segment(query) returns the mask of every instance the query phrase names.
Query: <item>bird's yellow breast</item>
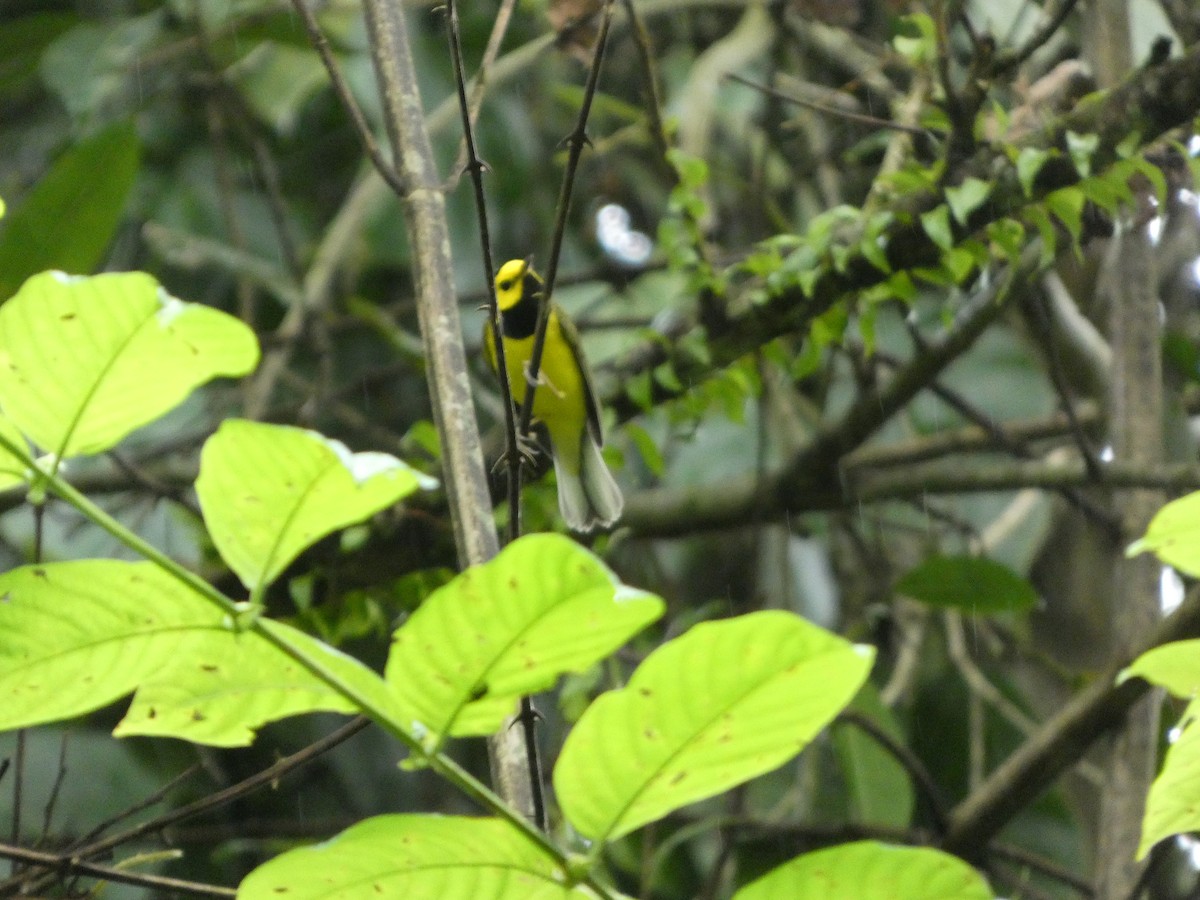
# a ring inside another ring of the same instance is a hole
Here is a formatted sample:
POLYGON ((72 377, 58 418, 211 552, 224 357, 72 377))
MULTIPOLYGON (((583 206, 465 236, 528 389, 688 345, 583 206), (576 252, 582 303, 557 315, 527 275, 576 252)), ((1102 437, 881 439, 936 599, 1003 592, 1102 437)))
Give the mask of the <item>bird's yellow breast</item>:
MULTIPOLYGON (((577 465, 579 442, 586 427, 586 388, 576 355, 563 333, 557 309, 551 308, 532 414, 547 426, 556 451, 567 464, 577 465)), ((515 403, 519 406, 524 403, 528 364, 531 357, 534 340, 533 336, 525 338, 504 337, 505 364, 515 403)), ((494 371, 496 365, 491 330, 486 329, 485 340, 488 361, 494 371)))

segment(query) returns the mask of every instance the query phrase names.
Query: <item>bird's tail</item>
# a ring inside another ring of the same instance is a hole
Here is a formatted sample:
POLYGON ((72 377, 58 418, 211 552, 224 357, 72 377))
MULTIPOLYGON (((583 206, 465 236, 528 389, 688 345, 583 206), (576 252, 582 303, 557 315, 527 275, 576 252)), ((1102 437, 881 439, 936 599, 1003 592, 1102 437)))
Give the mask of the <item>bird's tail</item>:
POLYGON ((598 528, 606 528, 614 524, 620 516, 623 506, 622 494, 604 460, 599 446, 589 431, 585 429, 581 442, 578 471, 574 473, 557 452, 554 456, 560 510, 568 526, 574 531, 586 533, 598 528))

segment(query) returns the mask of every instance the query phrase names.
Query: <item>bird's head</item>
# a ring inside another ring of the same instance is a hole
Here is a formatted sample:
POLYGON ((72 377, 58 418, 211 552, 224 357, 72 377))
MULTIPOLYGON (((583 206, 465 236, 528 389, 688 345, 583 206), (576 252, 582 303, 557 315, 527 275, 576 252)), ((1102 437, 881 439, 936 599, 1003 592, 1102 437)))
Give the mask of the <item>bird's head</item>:
POLYGON ((533 297, 541 291, 542 280, 533 269, 531 263, 531 258, 510 260, 501 266, 496 275, 495 283, 498 308, 502 312, 509 310, 527 296, 533 297))

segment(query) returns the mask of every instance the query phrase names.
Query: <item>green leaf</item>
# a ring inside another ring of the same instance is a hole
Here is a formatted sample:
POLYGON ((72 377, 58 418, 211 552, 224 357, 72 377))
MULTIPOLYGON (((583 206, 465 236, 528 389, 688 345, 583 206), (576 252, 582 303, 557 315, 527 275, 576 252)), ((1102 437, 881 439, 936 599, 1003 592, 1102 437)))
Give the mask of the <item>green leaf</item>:
POLYGON ((1167 207, 1168 189, 1166 177, 1163 170, 1143 156, 1139 155, 1129 159, 1135 169, 1149 180, 1154 189, 1155 195, 1160 209, 1167 207))
POLYGON ((930 15, 922 13, 903 16, 900 20, 898 29, 899 33, 893 38, 893 45, 897 52, 914 64, 929 63, 937 58, 937 27, 930 15))
MULTIPOLYGON (((844 777, 851 821, 861 824, 905 829, 910 824, 915 802, 915 793, 910 774, 877 739, 852 722, 836 720, 832 731, 834 748, 844 777)), ((847 709, 867 719, 902 746, 907 742, 892 710, 882 702, 877 689, 868 680, 847 709)))
POLYGON ((1078 186, 1083 192, 1087 200, 1095 204, 1114 217, 1118 214, 1121 206, 1132 200, 1133 194, 1129 184, 1129 178, 1136 167, 1128 161, 1121 161, 1100 175, 1082 180, 1078 186))
POLYGON ((595 895, 584 887, 570 887, 568 874, 532 842, 506 822, 496 819, 404 814, 373 817, 355 825, 326 842, 286 852, 251 872, 238 887, 237 900, 329 900, 375 900, 382 897, 409 898, 477 898, 481 900, 585 900, 595 895))
MULTIPOLYGON (((260 726, 283 718, 318 711, 348 713, 359 712, 359 707, 256 632, 225 629, 200 632, 182 653, 140 686, 127 713, 113 732, 118 738, 133 735, 174 737, 205 745, 229 747, 250 745, 260 726)), ((294 648, 313 658, 373 701, 377 709, 389 709, 389 693, 381 678, 358 661, 285 624, 263 619, 260 623, 294 648)))
POLYGON ((830 898, 853 898, 857 900, 992 900, 994 895, 981 875, 963 860, 931 848, 893 846, 874 841, 862 841, 831 847, 802 855, 777 868, 738 891, 732 900, 826 900, 830 898))
POLYGON ((1026 197, 1032 197, 1034 184, 1038 174, 1047 161, 1059 154, 1056 150, 1031 147, 1026 147, 1021 150, 1016 163, 1018 178, 1026 197))
POLYGON ((343 444, 306 429, 227 419, 203 447, 196 490, 211 537, 223 559, 253 593, 271 583, 305 549, 332 532, 361 521, 421 488, 430 489, 437 483, 392 456, 380 452, 350 453, 343 444))
POLYGON ((1151 786, 1147 798, 1141 838, 1135 859, 1142 860, 1160 840, 1178 834, 1200 830, 1200 729, 1193 720, 1184 728, 1177 740, 1168 748, 1161 772, 1151 786))
POLYGON ((433 593, 397 632, 385 673, 405 721, 417 722, 430 735, 429 744, 436 747, 446 735, 492 734, 514 709, 520 697, 547 688, 564 672, 579 672, 611 653, 664 612, 661 598, 623 585, 598 558, 563 535, 534 533, 512 543, 488 563, 469 568, 449 584, 433 593))
POLYGON ((99 265, 115 233, 138 168, 139 142, 133 126, 121 122, 71 146, 9 214, 0 233, 0 300, 10 297, 27 278, 43 270, 56 269, 75 274, 89 274, 99 265))
POLYGON ((969 613, 999 613, 1028 609, 1037 603, 1038 595, 1031 585, 1007 567, 990 559, 964 556, 933 556, 906 573, 896 584, 896 591, 919 601, 936 606, 955 608, 969 613))
POLYGON ((150 563, 90 560, 21 567, 0 575, 0 719, 0 731, 66 719, 98 709, 133 691, 185 653, 196 631, 225 629, 221 610, 150 563))
POLYGON ((949 250, 943 254, 941 260, 942 268, 949 274, 951 281, 955 284, 961 284, 976 270, 978 263, 976 255, 971 247, 960 245, 949 250))
POLYGON ((954 244, 954 238, 950 220, 950 211, 948 206, 940 205, 934 209, 922 214, 920 218, 923 229, 933 242, 943 250, 950 250, 954 244))
POLYGON ((1047 195, 1043 201, 1047 210, 1057 217, 1063 224, 1073 240, 1078 243, 1082 230, 1082 213, 1085 202, 1084 192, 1078 186, 1072 186, 1054 191, 1047 195))
MULTIPOLYGON (((132 706, 113 734, 165 735, 220 746, 246 745, 260 725, 288 716, 319 710, 350 712, 355 707, 259 634, 239 630, 219 607, 151 563, 91 560, 27 566, 0 575, 0 716, 0 731, 72 718, 105 706, 138 689, 132 706)), ((384 681, 361 664, 282 624, 263 621, 277 636, 310 655, 373 700, 378 708, 389 709, 384 681)))
POLYGON ((1200 640, 1186 640, 1168 643, 1152 649, 1141 655, 1126 669, 1121 673, 1120 680, 1136 676, 1165 689, 1175 696, 1188 700, 1200 693, 1200 640))
POLYGON ((995 244, 1008 260, 1015 261, 1022 250, 1025 237, 1025 227, 1017 220, 1007 217, 990 223, 987 229, 987 234, 990 240, 995 244))
POLYGON ((252 331, 233 317, 209 307, 186 303, 168 295, 149 274, 140 273, 109 274, 92 277, 71 277, 50 271, 30 278, 16 295, 0 308, 0 406, 17 427, 42 448, 62 457, 106 451, 135 429, 158 418, 182 402, 192 390, 215 377, 244 375, 258 362, 258 347, 252 331))
POLYGON ((290 135, 295 131, 296 125, 307 101, 326 85, 326 73, 318 58, 305 47, 296 47, 270 40, 261 42, 234 67, 230 70, 241 93, 252 110, 268 125, 278 133, 290 135))
POLYGON ((634 422, 625 426, 625 433, 631 438, 648 470, 657 477, 661 478, 665 472, 665 461, 655 441, 645 429, 634 422))
POLYGON ((1066 136, 1067 145, 1069 154, 1081 178, 1087 178, 1091 173, 1091 159, 1099 145, 1099 135, 1095 134, 1080 135, 1068 130, 1066 136))
POLYGON ((894 215, 889 210, 872 216, 868 222, 859 245, 859 251, 874 267, 885 274, 892 274, 892 268, 886 253, 886 239, 883 232, 896 220, 894 215))
POLYGON ((1025 209, 1025 214, 1038 231, 1042 244, 1039 260, 1043 267, 1051 264, 1057 252, 1058 233, 1049 214, 1040 205, 1031 205, 1025 209))
POLYGON ((0 34, 0 91, 7 94, 22 86, 36 75, 41 58, 47 46, 75 23, 76 17, 68 13, 53 12, 27 15, 18 17, 14 14, 8 17, 0 34))
POLYGON ((703 623, 657 649, 636 670, 625 688, 604 694, 593 703, 567 738, 554 771, 554 784, 564 816, 585 838, 611 841, 682 806, 712 796, 781 765, 796 754, 849 702, 868 676, 874 650, 852 644, 792 614, 780 611, 765 611, 717 622, 703 623))
POLYGON ((1133 556, 1146 551, 1154 552, 1161 561, 1192 577, 1200 577, 1200 492, 1195 492, 1165 505, 1152 519, 1144 536, 1127 548, 1126 556, 1133 556))
POLYGON ((990 195, 993 187, 991 183, 973 177, 969 177, 963 181, 961 185, 946 189, 946 195, 948 206, 956 221, 965 226, 971 214, 985 202, 990 195))

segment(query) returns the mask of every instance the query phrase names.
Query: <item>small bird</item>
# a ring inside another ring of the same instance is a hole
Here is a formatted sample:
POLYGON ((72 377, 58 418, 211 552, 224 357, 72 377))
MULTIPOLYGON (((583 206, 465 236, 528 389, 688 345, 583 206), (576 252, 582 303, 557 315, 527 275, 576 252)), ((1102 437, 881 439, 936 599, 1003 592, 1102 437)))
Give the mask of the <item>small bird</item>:
MULTIPOLYGON (((548 428, 558 487, 559 508, 570 529, 585 533, 615 524, 623 509, 623 497, 601 454, 603 438, 599 409, 576 329, 562 309, 555 304, 551 304, 532 414, 548 428)), ((543 283, 528 260, 511 260, 501 266, 494 280, 507 373, 514 401, 518 407, 524 402, 543 283)), ((484 345, 486 358, 494 373, 498 367, 491 328, 485 326, 484 345)))

